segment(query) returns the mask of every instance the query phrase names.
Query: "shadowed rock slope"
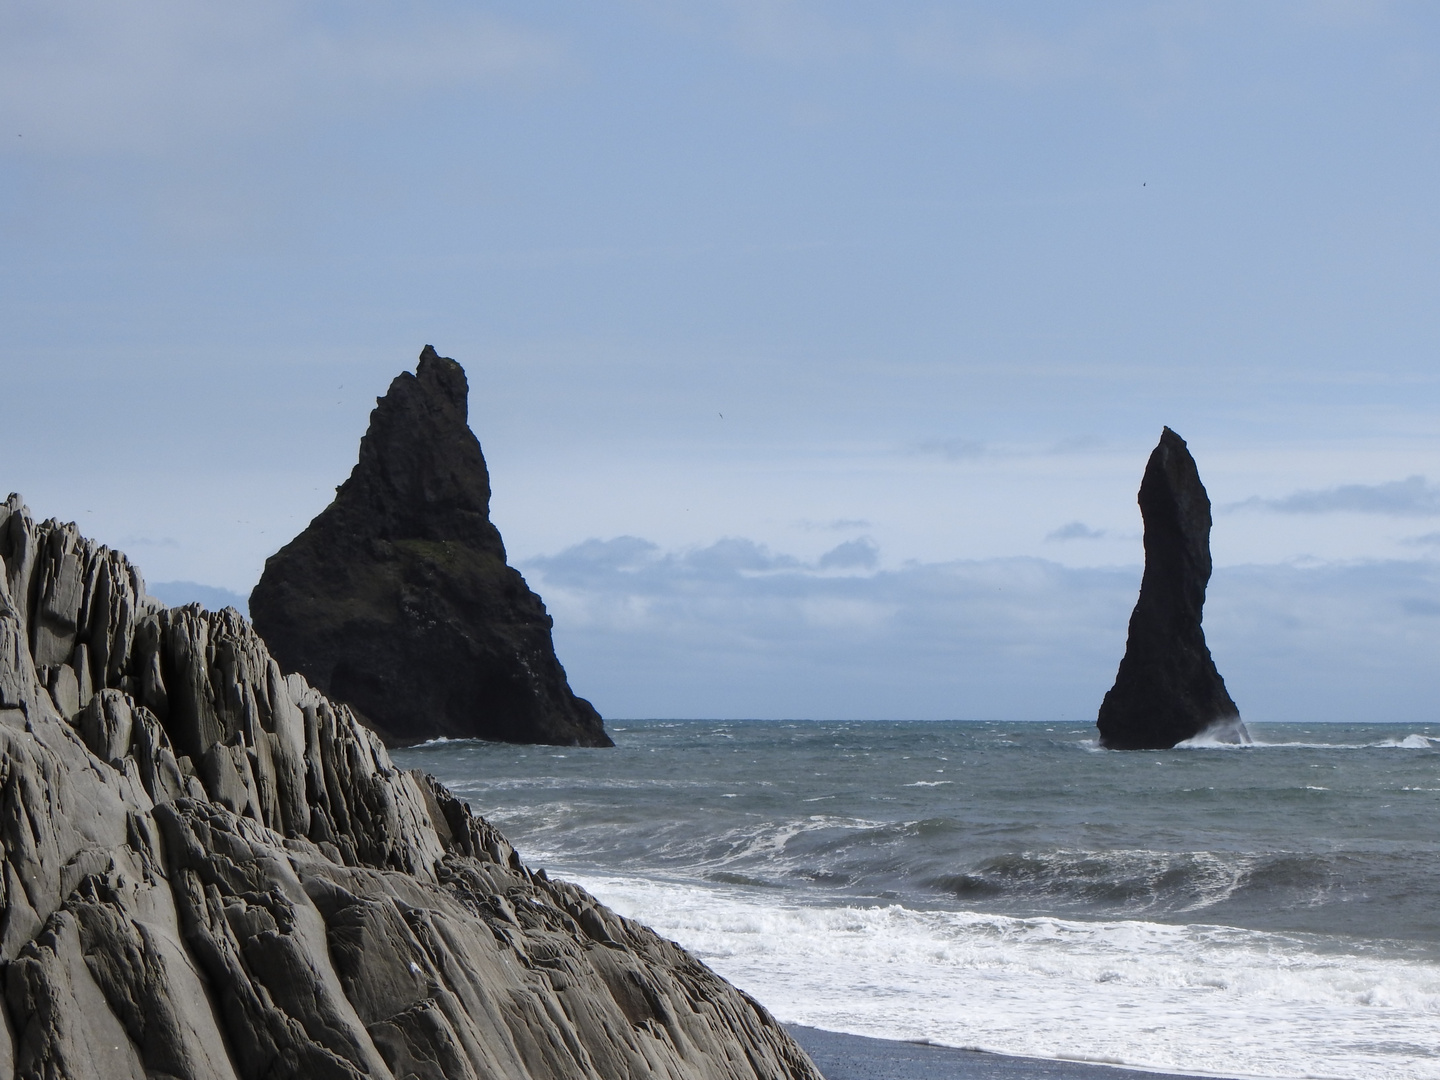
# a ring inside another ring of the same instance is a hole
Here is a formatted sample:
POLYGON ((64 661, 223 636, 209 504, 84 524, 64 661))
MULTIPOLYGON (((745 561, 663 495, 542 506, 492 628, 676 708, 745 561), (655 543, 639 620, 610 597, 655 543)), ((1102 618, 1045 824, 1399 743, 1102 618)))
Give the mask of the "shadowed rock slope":
POLYGON ((490 483, 480 444, 467 425, 468 387, 462 366, 425 346, 414 374, 399 374, 373 411, 356 466, 331 503, 301 534, 270 558, 249 602, 251 620, 284 670, 301 672, 322 693, 350 705, 392 745, 443 737, 591 746, 611 746, 597 711, 571 691, 552 644, 552 619, 516 569, 509 567, 500 534, 489 518, 490 483))
POLYGON ((1139 597, 1129 623, 1127 646, 1113 687, 1103 699, 1098 718, 1101 745, 1114 749, 1165 749, 1207 731, 1226 741, 1246 741, 1244 726, 1206 645, 1202 625, 1202 610, 1212 567, 1209 546, 1211 504, 1185 441, 1166 426, 1146 466, 1138 497, 1144 523, 1145 566, 1139 597))
POLYGON ((16 495, 0 506, 0 893, 0 1077, 160 1080, 402 1078, 421 1080, 820 1079, 807 1057, 761 1008, 675 945, 609 911, 580 889, 526 869, 502 836, 427 776, 395 768, 378 737, 296 675, 285 676, 249 625, 234 610, 167 609, 146 595, 140 576, 123 555, 79 537, 73 525, 35 524, 16 495))

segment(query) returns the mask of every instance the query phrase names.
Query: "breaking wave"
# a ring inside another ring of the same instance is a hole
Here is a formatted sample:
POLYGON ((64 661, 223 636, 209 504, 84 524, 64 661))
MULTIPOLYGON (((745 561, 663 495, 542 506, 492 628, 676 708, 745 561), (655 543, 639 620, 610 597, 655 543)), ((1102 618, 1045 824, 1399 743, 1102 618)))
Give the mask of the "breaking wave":
POLYGON ((757 889, 713 888, 650 879, 577 876, 600 899, 696 952, 706 963, 766 1004, 781 1020, 860 1035, 934 1042, 1020 1055, 1098 1061, 1191 1073, 1396 1080, 1438 1080, 1440 1059, 1433 1032, 1440 1017, 1440 966, 1431 958, 1378 949, 1373 943, 1198 924, 1176 925, 1134 920, 1078 921, 1050 917, 1020 918, 969 911, 923 911, 900 906, 832 906, 787 902, 757 889))
POLYGON ((1176 750, 1213 750, 1296 749, 1332 751, 1350 751, 1384 749, 1425 750, 1440 749, 1440 738, 1417 733, 1413 733, 1400 738, 1390 738, 1360 743, 1344 743, 1284 740, 1265 740, 1256 738, 1244 743, 1238 743, 1208 738, 1203 734, 1176 745, 1176 750))
POLYGON ((604 899, 692 948, 787 1020, 878 1037, 918 1038, 1014 1053, 1108 1061, 1189 1073, 1440 1080, 1440 833, 1440 725, 1249 725, 1253 744, 1213 743, 1157 752, 1100 752, 1090 723, 1020 724, 983 723, 629 722, 616 728, 617 748, 601 751, 455 742, 396 751, 396 761, 430 770, 504 829, 529 862, 585 881, 604 899))

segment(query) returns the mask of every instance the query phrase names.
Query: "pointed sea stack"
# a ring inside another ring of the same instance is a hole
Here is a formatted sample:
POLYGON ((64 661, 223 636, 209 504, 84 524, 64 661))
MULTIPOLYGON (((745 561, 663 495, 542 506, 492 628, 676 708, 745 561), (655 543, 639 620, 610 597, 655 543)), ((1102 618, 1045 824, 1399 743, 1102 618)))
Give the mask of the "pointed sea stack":
POLYGON ((329 506, 301 534, 269 559, 249 602, 254 626, 284 669, 299 672, 320 691, 351 706, 393 746, 441 737, 584 746, 612 746, 595 708, 572 692, 553 648, 551 618, 518 571, 508 566, 501 536, 489 518, 490 483, 480 445, 467 423, 468 384, 462 366, 426 345, 415 371, 397 376, 373 412, 359 451, 358 463, 329 506))
POLYGON ((1101 746, 1112 749, 1166 749, 1206 731, 1224 741, 1248 741, 1242 721, 1207 648, 1202 628, 1202 610, 1212 566, 1209 548, 1211 521, 1210 502, 1185 441, 1166 426, 1148 462, 1138 496, 1144 523, 1145 566, 1139 597, 1129 623, 1127 646, 1114 685, 1102 702, 1098 719, 1101 746))

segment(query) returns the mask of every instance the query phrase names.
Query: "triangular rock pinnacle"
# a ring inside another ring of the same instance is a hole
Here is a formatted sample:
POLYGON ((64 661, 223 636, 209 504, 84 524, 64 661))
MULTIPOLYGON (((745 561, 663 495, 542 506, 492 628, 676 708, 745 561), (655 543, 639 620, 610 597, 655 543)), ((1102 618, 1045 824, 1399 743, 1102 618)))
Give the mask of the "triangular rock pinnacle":
POLYGON ((270 558, 249 602, 253 622, 284 669, 300 672, 321 691, 352 706, 389 741, 402 744, 436 737, 473 737, 518 742, 611 746, 595 708, 572 693, 553 648, 550 616, 518 572, 507 565, 502 537, 489 518, 490 483, 480 444, 467 425, 468 385, 462 366, 426 345, 414 374, 401 373, 376 405, 351 475, 331 503, 301 534, 270 558))

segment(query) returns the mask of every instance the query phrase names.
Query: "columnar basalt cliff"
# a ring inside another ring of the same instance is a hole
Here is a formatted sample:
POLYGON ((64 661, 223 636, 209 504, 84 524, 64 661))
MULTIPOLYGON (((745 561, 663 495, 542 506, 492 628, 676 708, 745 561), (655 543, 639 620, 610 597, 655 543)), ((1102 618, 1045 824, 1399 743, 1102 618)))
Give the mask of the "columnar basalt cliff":
POLYGON ((394 767, 382 743, 352 712, 279 668, 249 624, 233 610, 168 609, 145 595, 142 579, 123 555, 79 537, 73 525, 36 524, 15 495, 0 507, 0 978, 0 1077, 100 1080, 357 1080, 641 1080, 821 1080, 808 1058, 764 1010, 677 946, 605 908, 582 890, 526 868, 503 837, 429 777, 394 767))
POLYGON ((489 519, 490 483, 480 444, 467 425, 468 385, 462 366, 426 345, 414 374, 401 373, 376 404, 353 471, 330 505, 297 537, 269 559, 248 605, 255 626, 284 670, 300 672, 316 689, 351 706, 392 745, 439 737, 593 746, 612 745, 593 706, 572 692, 553 648, 550 615, 519 573, 508 565, 500 534, 489 519))
POLYGON ((1098 719, 1101 745, 1114 749, 1165 749, 1205 732, 1225 741, 1249 741, 1239 714, 1211 657, 1202 628, 1202 610, 1212 567, 1209 546, 1211 503, 1184 440, 1166 426, 1149 459, 1138 495, 1144 523, 1145 565, 1139 597, 1129 623, 1127 646, 1113 687, 1104 697, 1098 719))

